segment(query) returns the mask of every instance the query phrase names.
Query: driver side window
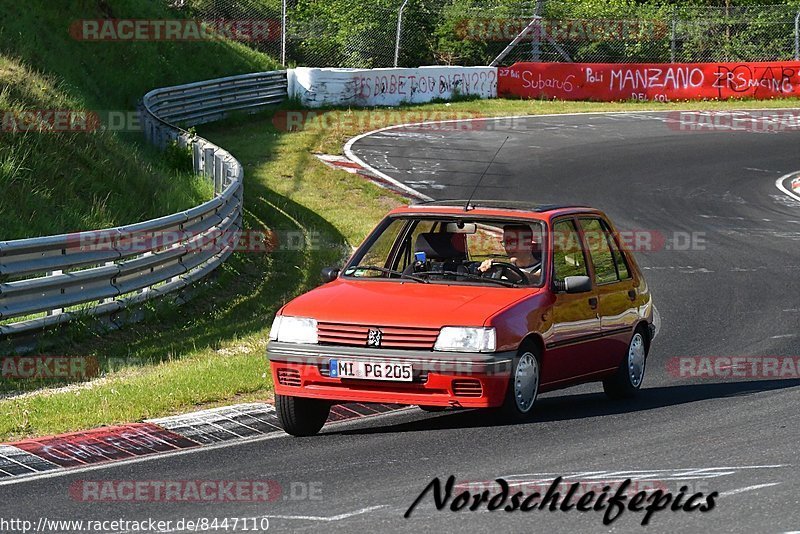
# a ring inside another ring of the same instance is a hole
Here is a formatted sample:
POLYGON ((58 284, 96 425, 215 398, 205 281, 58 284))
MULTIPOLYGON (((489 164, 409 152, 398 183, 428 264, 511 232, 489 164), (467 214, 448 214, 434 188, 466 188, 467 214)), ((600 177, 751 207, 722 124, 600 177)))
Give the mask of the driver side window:
POLYGON ((580 238, 573 220, 560 221, 555 223, 553 229, 553 251, 554 281, 562 281, 569 276, 588 276, 588 270, 586 261, 580 238))

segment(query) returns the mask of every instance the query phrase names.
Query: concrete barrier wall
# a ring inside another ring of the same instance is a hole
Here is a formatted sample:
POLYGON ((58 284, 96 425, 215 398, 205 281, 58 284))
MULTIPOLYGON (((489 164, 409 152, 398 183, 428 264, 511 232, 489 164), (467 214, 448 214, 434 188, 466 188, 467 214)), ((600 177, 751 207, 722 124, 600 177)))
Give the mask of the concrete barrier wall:
POLYGON ((449 100, 460 95, 476 95, 482 98, 495 98, 497 94, 497 67, 432 66, 415 68, 356 69, 324 68, 297 68, 289 71, 289 96, 298 99, 303 106, 314 107, 347 105, 360 107, 383 106, 395 106, 405 103, 423 103, 438 99, 449 100))

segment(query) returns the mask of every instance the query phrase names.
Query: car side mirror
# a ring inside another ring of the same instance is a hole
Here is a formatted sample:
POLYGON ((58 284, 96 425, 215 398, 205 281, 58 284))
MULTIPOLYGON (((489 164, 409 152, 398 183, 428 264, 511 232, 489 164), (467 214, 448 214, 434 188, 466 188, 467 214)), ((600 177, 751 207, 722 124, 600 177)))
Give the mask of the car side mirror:
POLYGON ((336 267, 324 267, 321 272, 321 278, 323 283, 327 283, 332 281, 339 277, 340 269, 336 267))
POLYGON ((582 293, 591 291, 592 285, 590 277, 586 276, 567 276, 564 280, 556 283, 556 288, 561 291, 564 291, 568 293, 582 293))

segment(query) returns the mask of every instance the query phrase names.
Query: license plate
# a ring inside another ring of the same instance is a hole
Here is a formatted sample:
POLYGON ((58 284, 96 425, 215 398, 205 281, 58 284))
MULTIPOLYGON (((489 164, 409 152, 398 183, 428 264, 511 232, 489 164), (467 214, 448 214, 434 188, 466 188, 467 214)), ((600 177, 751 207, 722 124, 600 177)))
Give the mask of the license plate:
POLYGON ((329 364, 330 374, 330 378, 347 378, 373 380, 402 381, 408 382, 413 380, 412 368, 412 364, 403 364, 387 362, 365 361, 331 359, 329 364))

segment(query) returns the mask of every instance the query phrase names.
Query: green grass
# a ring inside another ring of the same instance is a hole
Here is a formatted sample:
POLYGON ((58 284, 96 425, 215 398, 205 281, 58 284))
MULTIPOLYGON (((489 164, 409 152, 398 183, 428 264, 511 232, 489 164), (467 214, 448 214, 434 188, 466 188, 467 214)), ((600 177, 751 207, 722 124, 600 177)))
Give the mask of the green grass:
POLYGON ((125 367, 93 387, 68 394, 60 393, 44 393, 29 397, 0 401, 0 417, 3 421, 3 439, 35 434, 52 434, 80 428, 90 428, 120 422, 144 419, 172 412, 175 407, 211 403, 220 399, 230 399, 232 391, 243 401, 251 400, 250 392, 265 389, 271 382, 269 375, 262 376, 265 371, 259 359, 252 356, 261 348, 257 345, 239 345, 235 354, 222 354, 209 348, 179 361, 168 361, 145 368, 125 367))
MULTIPOLYGON (((324 167, 312 153, 340 153, 345 140, 377 125, 367 117, 375 111, 337 110, 343 120, 332 121, 331 128, 315 127, 291 134, 276 130, 269 112, 200 128, 200 134, 231 151, 245 166, 245 223, 251 229, 300 232, 323 246, 293 250, 277 250, 270 254, 236 253, 222 268, 212 290, 203 284, 194 299, 180 308, 161 303, 147 306, 148 319, 104 336, 86 331, 47 349, 46 353, 95 357, 99 362, 104 378, 90 383, 91 388, 68 391, 32 391, 44 384, 17 384, 5 391, 31 391, 27 396, 0 400, 0 441, 114 424, 185 411, 202 406, 272 397, 271 388, 264 352, 269 326, 276 310, 293 296, 317 286, 319 268, 340 262, 348 247, 358 243, 388 209, 401 203, 403 199, 356 176, 324 167)), ((792 106, 798 101, 660 104, 621 103, 615 104, 496 100, 419 106, 405 111, 487 115, 502 115, 657 109, 719 109, 792 106)), ((405 115, 394 113, 390 122, 401 120, 405 115)))
POLYGON ((58 75, 64 81, 63 90, 88 108, 105 110, 134 109, 137 102, 146 92, 154 88, 241 73, 277 69, 277 62, 239 43, 224 40, 202 41, 145 41, 139 42, 99 41, 79 41, 71 36, 69 30, 72 23, 84 19, 175 19, 181 17, 181 12, 167 8, 168 1, 116 0, 76 0, 40 1, 23 4, 15 0, 0 0, 0 54, 18 58, 42 71, 58 75))
MULTIPOLYGON (((85 42, 72 39, 68 30, 74 20, 110 17, 144 19, 176 18, 176 13, 168 9, 165 2, 145 2, 130 0, 64 0, 57 2, 37 2, 22 9, 18 2, 0 0, 0 112, 7 128, 20 113, 40 110, 87 111, 105 117, 108 112, 133 113, 138 100, 152 88, 236 74, 277 68, 275 61, 242 45, 222 40, 202 42, 85 42)), ((1 131, 0 144, 0 241, 100 228, 136 222, 186 209, 210 198, 213 193, 208 182, 169 162, 158 150, 145 146, 139 132, 116 133, 104 131, 66 133, 1 131)))

